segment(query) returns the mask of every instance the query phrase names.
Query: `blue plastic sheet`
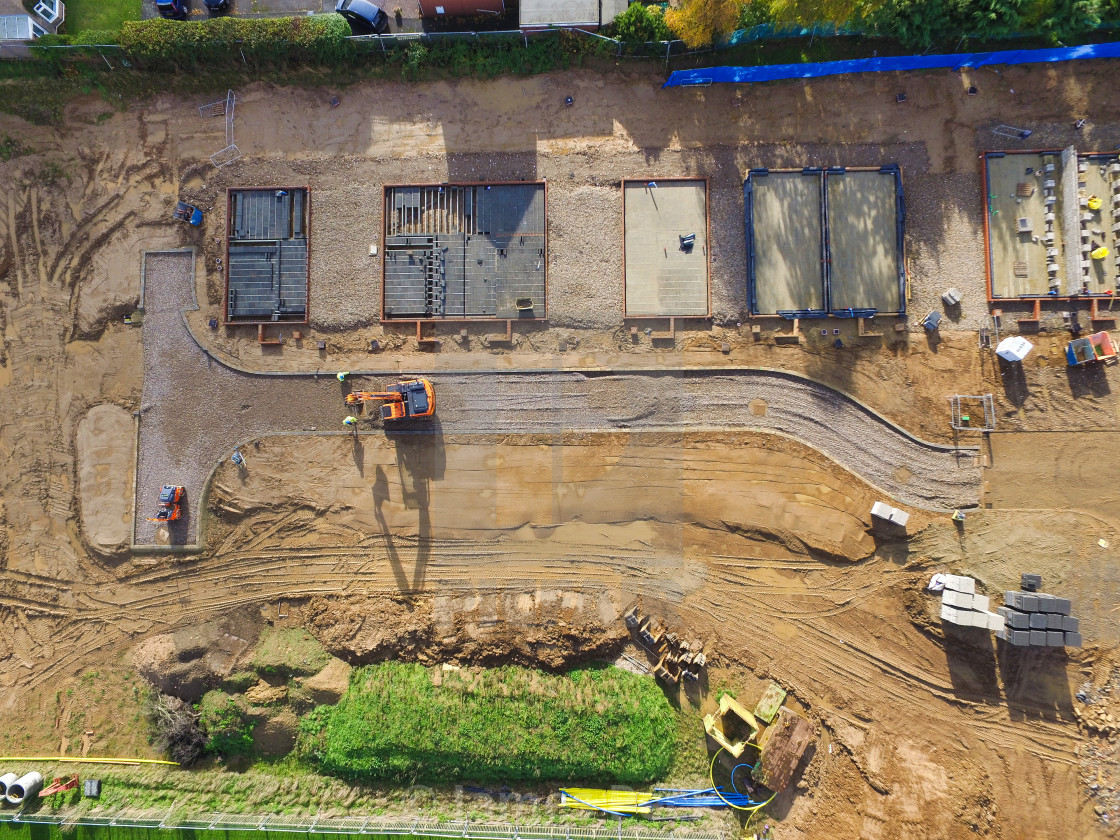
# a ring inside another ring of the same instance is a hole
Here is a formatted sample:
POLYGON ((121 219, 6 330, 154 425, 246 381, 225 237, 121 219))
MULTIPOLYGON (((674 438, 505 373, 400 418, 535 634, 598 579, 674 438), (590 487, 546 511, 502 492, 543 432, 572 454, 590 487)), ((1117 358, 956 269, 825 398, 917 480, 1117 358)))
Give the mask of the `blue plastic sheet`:
POLYGON ((752 67, 727 66, 678 71, 673 72, 663 87, 686 86, 704 86, 716 83, 750 83, 792 79, 814 78, 835 75, 872 72, 889 72, 948 68, 954 70, 992 65, 1009 65, 1120 57, 1120 41, 1071 47, 938 55, 919 55, 860 59, 817 63, 772 65, 752 67))

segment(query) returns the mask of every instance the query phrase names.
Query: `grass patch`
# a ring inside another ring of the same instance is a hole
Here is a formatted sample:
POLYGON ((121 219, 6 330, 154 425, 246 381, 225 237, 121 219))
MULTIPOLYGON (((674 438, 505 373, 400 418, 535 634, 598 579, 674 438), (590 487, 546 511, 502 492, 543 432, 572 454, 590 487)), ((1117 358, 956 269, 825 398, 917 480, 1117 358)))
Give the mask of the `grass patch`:
POLYGON ((268 631, 262 634, 252 661, 252 668, 261 675, 276 675, 287 678, 293 676, 309 676, 319 672, 327 665, 331 658, 321 643, 301 627, 268 631))
POLYGON ((65 32, 75 34, 89 30, 103 30, 119 32, 126 21, 141 20, 141 0, 67 0, 66 7, 65 32))
POLYGON ((21 142, 18 138, 14 138, 8 135, 3 135, 0 139, 0 161, 8 161, 15 157, 25 155, 30 153, 31 149, 21 142))
POLYGON ((428 669, 418 664, 385 663, 354 671, 349 688, 337 706, 317 708, 303 720, 300 751, 323 772, 354 780, 405 782, 506 782, 555 780, 594 783, 644 784, 664 776, 672 762, 677 739, 677 715, 653 679, 610 667, 585 668, 558 675, 510 666, 490 670, 448 672, 437 688, 428 669))

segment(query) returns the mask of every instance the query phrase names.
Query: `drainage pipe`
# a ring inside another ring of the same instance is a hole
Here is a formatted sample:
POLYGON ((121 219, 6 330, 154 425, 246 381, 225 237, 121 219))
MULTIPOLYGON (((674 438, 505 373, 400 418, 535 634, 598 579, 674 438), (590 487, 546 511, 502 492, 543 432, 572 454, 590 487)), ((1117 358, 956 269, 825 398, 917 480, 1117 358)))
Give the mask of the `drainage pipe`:
POLYGON ((18 778, 17 774, 10 772, 0 775, 0 799, 6 797, 8 789, 18 778))
POLYGON ((27 798, 35 796, 41 789, 43 785, 43 778, 40 773, 32 771, 7 786, 6 801, 14 805, 22 804, 27 798))

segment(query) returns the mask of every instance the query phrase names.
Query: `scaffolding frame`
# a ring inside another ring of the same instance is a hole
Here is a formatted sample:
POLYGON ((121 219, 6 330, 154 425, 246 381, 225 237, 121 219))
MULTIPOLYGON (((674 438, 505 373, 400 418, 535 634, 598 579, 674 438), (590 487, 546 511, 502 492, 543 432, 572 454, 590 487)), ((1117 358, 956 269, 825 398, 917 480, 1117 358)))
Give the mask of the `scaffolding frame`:
POLYGON ((951 427, 958 431, 967 431, 990 432, 995 429, 996 422, 993 398, 991 393, 984 395, 954 395, 950 396, 951 410, 951 427), (974 425, 971 414, 963 416, 961 403, 965 400, 977 401, 984 415, 983 426, 974 425))

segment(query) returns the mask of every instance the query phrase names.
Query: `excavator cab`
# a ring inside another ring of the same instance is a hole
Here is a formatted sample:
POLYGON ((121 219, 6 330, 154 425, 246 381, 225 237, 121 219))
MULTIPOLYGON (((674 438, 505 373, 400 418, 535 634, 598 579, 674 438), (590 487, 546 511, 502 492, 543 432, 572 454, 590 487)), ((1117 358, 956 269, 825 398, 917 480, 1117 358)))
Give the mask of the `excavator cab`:
POLYGON ((147 521, 164 523, 178 520, 181 516, 181 500, 185 491, 185 487, 172 485, 164 485, 161 490, 159 498, 159 507, 156 517, 147 519, 147 521))
POLYGON ((402 381, 388 385, 384 392, 354 392, 345 397, 348 404, 369 401, 381 401, 380 414, 383 421, 394 421, 420 417, 428 417, 434 414, 435 406, 434 391, 430 382, 424 379, 402 381))

